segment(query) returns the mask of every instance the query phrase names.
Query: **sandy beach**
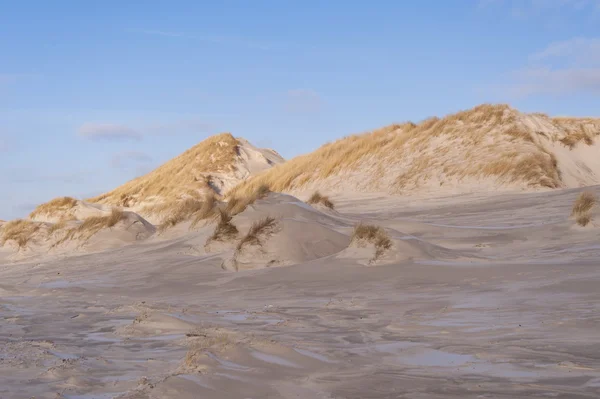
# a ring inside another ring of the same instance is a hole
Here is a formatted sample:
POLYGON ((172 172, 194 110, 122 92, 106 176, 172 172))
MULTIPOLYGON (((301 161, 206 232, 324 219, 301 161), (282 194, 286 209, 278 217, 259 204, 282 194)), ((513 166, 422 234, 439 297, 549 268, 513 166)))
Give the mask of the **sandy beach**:
POLYGON ((413 255, 370 264, 360 257, 361 252, 338 251, 306 262, 234 272, 222 268, 226 252, 207 253, 202 247, 210 228, 171 239, 152 240, 114 250, 73 257, 2 265, 0 271, 0 398, 22 398, 420 398, 594 398, 600 396, 599 269, 598 229, 576 227, 569 217, 572 204, 580 190, 559 190, 550 192, 464 195, 419 200, 381 195, 335 197, 337 212, 309 211, 293 201, 273 194, 255 204, 256 213, 284 202, 303 209, 281 217, 289 222, 306 222, 303 211, 317 214, 308 227, 321 226, 348 236, 354 223, 365 221, 385 227, 395 242, 392 252, 407 251, 403 244, 410 243, 413 255))

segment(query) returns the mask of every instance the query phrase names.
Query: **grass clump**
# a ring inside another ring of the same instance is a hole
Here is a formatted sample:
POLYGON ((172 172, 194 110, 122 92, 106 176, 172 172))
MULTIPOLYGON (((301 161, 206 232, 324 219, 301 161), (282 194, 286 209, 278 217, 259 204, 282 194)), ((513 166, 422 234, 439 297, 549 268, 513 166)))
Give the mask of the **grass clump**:
POLYGON ((232 217, 225 209, 218 208, 219 221, 211 237, 209 237, 208 242, 215 241, 223 241, 235 238, 238 234, 238 230, 236 226, 231 222, 232 217))
POLYGON ((45 214, 52 214, 61 211, 66 211, 72 208, 77 204, 77 200, 71 197, 66 197, 62 197, 56 198, 46 203, 42 204, 37 207, 30 213, 29 218, 33 219, 37 216, 45 214))
POLYGON ((64 236, 59 240, 53 244, 53 247, 57 246, 68 240, 77 238, 87 240, 104 228, 113 228, 117 223, 125 218, 125 214, 121 209, 113 208, 110 214, 105 216, 95 216, 85 219, 80 225, 65 232, 64 236))
POLYGON ((15 241, 20 249, 26 246, 36 232, 40 229, 41 225, 40 224, 29 220, 18 219, 16 220, 10 221, 4 224, 0 230, 0 245, 4 245, 8 241, 15 241))
POLYGON ((198 225, 201 221, 209 219, 217 215, 217 201, 214 195, 210 195, 205 198, 199 210, 194 214, 194 218, 191 224, 190 228, 193 228, 198 225))
POLYGON ((375 256, 373 260, 375 260, 381 256, 392 247, 392 242, 386 231, 381 226, 370 225, 359 223, 354 230, 350 242, 359 244, 362 242, 367 242, 372 244, 375 246, 376 250, 375 256))
POLYGON ((247 194, 242 196, 238 195, 234 195, 230 197, 226 207, 227 212, 232 215, 236 215, 244 211, 248 206, 253 204, 256 200, 265 198, 271 191, 268 185, 264 184, 261 184, 247 194))
POLYGON ((264 243, 263 239, 268 236, 274 233, 276 227, 278 223, 275 218, 271 217, 266 217, 254 222, 250 228, 248 232, 241 240, 238 244, 236 248, 238 252, 242 250, 245 246, 249 245, 262 246, 264 243))
POLYGON ((572 211, 572 216, 582 214, 590 211, 596 203, 597 199, 594 193, 590 191, 584 191, 578 196, 573 206, 572 211))
POLYGON ((590 213, 592 209, 598 201, 596 196, 593 192, 589 191, 585 191, 580 193, 575 202, 572 209, 571 216, 575 216, 576 223, 584 227, 590 223, 592 219, 592 217, 590 213))
POLYGON ((215 216, 216 212, 215 210, 216 202, 214 195, 209 195, 202 201, 192 198, 188 198, 175 204, 168 205, 164 204, 160 205, 165 209, 174 208, 169 216, 165 218, 159 226, 159 232, 162 232, 169 228, 173 227, 180 223, 193 217, 194 217, 190 228, 194 227, 203 220, 205 220, 215 216))
POLYGON ((321 195, 319 191, 315 191, 308 200, 309 205, 310 204, 321 204, 325 206, 330 209, 334 209, 334 205, 332 201, 330 200, 328 196, 321 195))

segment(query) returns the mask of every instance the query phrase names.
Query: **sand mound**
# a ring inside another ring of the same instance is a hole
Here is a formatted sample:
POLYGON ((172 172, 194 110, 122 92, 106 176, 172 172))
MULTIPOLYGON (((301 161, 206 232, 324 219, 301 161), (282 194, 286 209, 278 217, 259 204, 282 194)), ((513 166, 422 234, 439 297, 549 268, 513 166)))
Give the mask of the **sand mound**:
POLYGON ((58 223, 62 221, 79 220, 83 220, 90 217, 101 216, 111 211, 112 207, 104 205, 91 203, 74 199, 70 197, 60 197, 40 205, 29 215, 29 219, 39 222, 58 223))
POLYGON ((63 216, 45 216, 59 220, 55 223, 35 221, 26 219, 19 219, 4 223, 0 228, 0 246, 3 250, 4 256, 16 260, 29 257, 47 254, 67 253, 75 250, 96 251, 126 245, 141 240, 147 239, 155 233, 156 228, 140 216, 131 212, 124 212, 115 208, 111 210, 103 210, 97 207, 80 202, 72 208, 80 207, 78 214, 91 215, 82 220, 72 219, 67 219, 63 216))
POLYGON ((399 193, 421 191, 450 192, 455 193, 488 190, 503 190, 575 187, 600 183, 600 144, 597 139, 600 134, 600 119, 552 118, 542 114, 525 114, 505 105, 482 105, 468 111, 458 113, 442 119, 432 118, 417 125, 410 123, 392 125, 369 133, 347 137, 323 146, 311 154, 300 156, 247 180, 231 191, 230 195, 241 195, 263 184, 278 192, 299 192, 318 189, 334 192, 358 191, 399 193))
POLYGON ((243 212, 235 217, 232 222, 241 233, 229 243, 234 249, 228 253, 222 267, 229 270, 242 270, 294 264, 313 260, 334 254, 345 248, 350 240, 348 236, 333 229, 345 226, 344 222, 313 208, 294 197, 287 195, 272 193, 265 198, 258 200, 243 212))
POLYGON ((182 154, 149 173, 125 184, 108 193, 89 199, 89 202, 114 205, 127 208, 149 218, 158 213, 166 214, 168 209, 177 207, 179 202, 188 199, 201 201, 208 195, 219 195, 251 176, 284 161, 274 150, 258 149, 242 138, 234 138, 229 132, 210 137, 182 154))

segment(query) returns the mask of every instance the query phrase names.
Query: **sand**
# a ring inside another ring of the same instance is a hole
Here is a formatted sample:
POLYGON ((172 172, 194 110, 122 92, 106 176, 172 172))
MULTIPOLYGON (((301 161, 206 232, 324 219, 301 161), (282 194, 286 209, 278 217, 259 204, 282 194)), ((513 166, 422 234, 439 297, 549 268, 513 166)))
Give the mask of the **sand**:
POLYGON ((0 256, 0 398, 334 398, 595 398, 600 396, 600 290, 600 230, 595 223, 579 229, 569 215, 580 189, 536 193, 470 194, 428 198, 375 195, 334 196, 335 210, 315 209, 289 196, 273 194, 233 218, 242 236, 256 219, 272 214, 281 224, 256 252, 249 270, 234 271, 221 266, 235 253, 235 243, 207 250, 205 244, 215 225, 208 225, 191 232, 182 224, 163 236, 156 234, 135 244, 101 252, 58 258, 37 258, 16 263, 0 256), (349 246, 352 226, 361 221, 382 226, 389 233, 394 245, 380 262, 368 262, 368 249, 349 246), (270 262, 274 255, 283 259, 278 265, 270 262), (315 241, 328 243, 315 249, 315 241))

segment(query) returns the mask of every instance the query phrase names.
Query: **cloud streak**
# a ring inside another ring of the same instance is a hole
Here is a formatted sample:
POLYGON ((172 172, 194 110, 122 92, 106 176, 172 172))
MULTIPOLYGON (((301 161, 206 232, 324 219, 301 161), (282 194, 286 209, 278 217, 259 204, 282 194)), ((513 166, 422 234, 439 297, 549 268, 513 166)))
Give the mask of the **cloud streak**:
POLYGON ((496 86, 506 95, 513 97, 524 97, 543 94, 558 95, 565 95, 579 93, 600 94, 600 38, 576 38, 550 43, 544 48, 531 54, 528 58, 526 65, 519 69, 508 73, 504 82, 496 86))
POLYGON ((136 140, 138 141, 142 139, 142 134, 139 132, 131 128, 124 125, 100 123, 86 123, 78 128, 78 132, 79 136, 92 140, 136 140))
POLYGON ((85 123, 77 129, 77 134, 81 137, 92 140, 122 141, 127 140, 141 141, 145 136, 160 135, 166 135, 192 133, 205 133, 215 129, 214 125, 198 120, 191 119, 189 120, 178 120, 165 123, 156 123, 137 128, 131 127, 123 124, 103 123, 85 123))

